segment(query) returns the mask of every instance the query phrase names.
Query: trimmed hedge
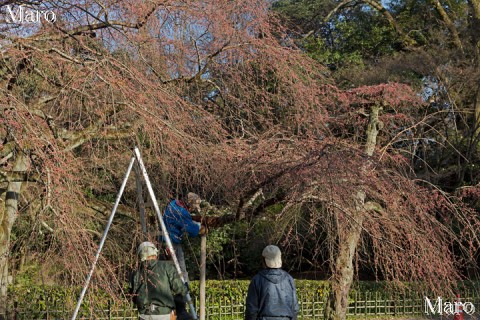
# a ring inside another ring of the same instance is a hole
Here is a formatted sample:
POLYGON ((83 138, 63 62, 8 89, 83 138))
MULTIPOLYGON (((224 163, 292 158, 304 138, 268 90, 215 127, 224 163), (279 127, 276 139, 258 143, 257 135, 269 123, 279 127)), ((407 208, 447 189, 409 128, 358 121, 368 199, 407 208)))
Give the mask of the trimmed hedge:
MULTIPOLYGON (((73 309, 80 293, 81 288, 76 289, 59 286, 51 286, 31 285, 29 286, 23 286, 9 287, 9 301, 14 302, 18 309, 29 309, 33 307, 39 311, 46 311, 46 309, 60 306, 67 309, 73 309)), ((247 294, 248 286, 251 280, 208 280, 206 286, 207 301, 240 301, 244 300, 247 294)), ((403 290, 399 290, 398 287, 393 287, 391 283, 381 282, 356 282, 350 291, 349 300, 352 301, 357 294, 368 292, 376 292, 381 296, 391 295, 393 293, 400 295, 404 292, 416 292, 423 293, 415 284, 403 283, 403 290)), ((299 299, 305 298, 312 299, 316 301, 325 301, 330 293, 330 285, 328 281, 306 280, 295 280, 299 299)), ((95 308, 106 308, 113 303, 118 307, 127 307, 131 305, 128 299, 116 299, 104 292, 95 292, 95 295, 89 290, 85 299, 85 308, 89 309, 89 305, 94 305, 95 308)), ((480 282, 470 282, 459 286, 461 291, 478 291, 480 287, 480 282)), ((191 289, 191 294, 193 298, 198 297, 199 291, 199 281, 193 281, 190 285, 191 289)))

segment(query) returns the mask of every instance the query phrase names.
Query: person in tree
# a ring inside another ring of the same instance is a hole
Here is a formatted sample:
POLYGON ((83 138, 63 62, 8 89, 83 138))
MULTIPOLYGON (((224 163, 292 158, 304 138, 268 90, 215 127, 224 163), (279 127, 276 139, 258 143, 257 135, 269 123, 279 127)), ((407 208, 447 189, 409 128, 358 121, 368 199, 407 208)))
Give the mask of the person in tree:
POLYGON ((169 320, 174 317, 173 312, 175 308, 174 296, 178 295, 182 296, 186 294, 186 289, 174 265, 169 261, 164 261, 158 260, 158 251, 154 244, 150 242, 142 242, 137 250, 140 261, 139 267, 133 274, 131 279, 130 288, 133 300, 137 307, 139 312, 139 319, 144 320, 169 320))
POLYGON ((246 301, 245 320, 268 320, 297 319, 299 308, 294 280, 287 272, 281 269, 282 264, 281 251, 277 246, 269 245, 262 251, 264 269, 254 276, 249 285, 246 301))
MULTIPOLYGON (((165 225, 181 269, 184 278, 186 282, 189 282, 185 261, 184 251, 182 247, 182 241, 185 233, 192 237, 197 237, 206 233, 206 228, 199 222, 193 221, 192 217, 190 213, 194 211, 200 212, 201 199, 197 194, 190 192, 187 196, 186 200, 179 200, 173 199, 166 207, 163 217, 165 225)), ((186 311, 184 297, 179 295, 175 297, 177 316, 179 320, 187 320, 192 319, 191 315, 186 311)), ((161 242, 165 242, 165 238, 161 230, 159 240, 161 242)))

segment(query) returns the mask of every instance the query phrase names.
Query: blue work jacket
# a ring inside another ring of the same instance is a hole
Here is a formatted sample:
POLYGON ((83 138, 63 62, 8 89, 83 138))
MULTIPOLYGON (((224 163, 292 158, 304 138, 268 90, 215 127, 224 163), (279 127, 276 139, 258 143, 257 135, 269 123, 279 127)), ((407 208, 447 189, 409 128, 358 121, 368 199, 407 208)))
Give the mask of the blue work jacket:
MULTIPOLYGON (((167 206, 164 213, 163 218, 165 224, 171 240, 175 244, 180 244, 182 240, 183 235, 185 232, 189 234, 189 236, 195 237, 199 236, 200 226, 193 221, 191 216, 189 212, 181 202, 177 200, 172 200, 167 206)), ((163 237, 159 237, 163 241, 163 237)))

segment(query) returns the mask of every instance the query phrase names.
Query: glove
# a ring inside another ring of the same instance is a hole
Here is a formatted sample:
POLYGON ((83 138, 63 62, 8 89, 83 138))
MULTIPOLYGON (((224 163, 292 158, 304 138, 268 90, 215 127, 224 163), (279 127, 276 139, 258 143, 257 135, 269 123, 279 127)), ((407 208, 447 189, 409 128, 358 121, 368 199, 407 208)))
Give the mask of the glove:
POLYGON ((162 257, 163 259, 161 260, 171 260, 172 258, 171 252, 170 251, 168 247, 165 247, 164 252, 163 250, 164 257, 162 257))
POLYGON ((200 222, 194 221, 193 222, 197 225, 198 225, 200 229, 199 230, 199 235, 201 236, 206 235, 207 231, 207 230, 206 226, 201 224, 200 222))
POLYGON ((202 236, 207 234, 207 228, 203 225, 202 224, 200 228, 199 235, 200 235, 202 236))

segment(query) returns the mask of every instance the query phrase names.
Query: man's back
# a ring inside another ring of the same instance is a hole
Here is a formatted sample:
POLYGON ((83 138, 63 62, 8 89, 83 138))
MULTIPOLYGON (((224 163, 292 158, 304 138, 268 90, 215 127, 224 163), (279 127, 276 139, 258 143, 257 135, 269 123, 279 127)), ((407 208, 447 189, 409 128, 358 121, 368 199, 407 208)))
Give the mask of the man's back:
POLYGON ((293 278, 285 271, 279 268, 268 268, 259 272, 252 280, 249 287, 246 304, 246 320, 269 319, 295 319, 299 309, 294 282, 293 278))
POLYGON ((185 288, 173 264, 167 261, 149 260, 142 263, 138 270, 133 274, 131 287, 132 292, 135 296, 135 302, 139 310, 140 314, 168 314, 171 310, 175 309, 175 305, 173 296, 177 294, 185 294, 185 288))

